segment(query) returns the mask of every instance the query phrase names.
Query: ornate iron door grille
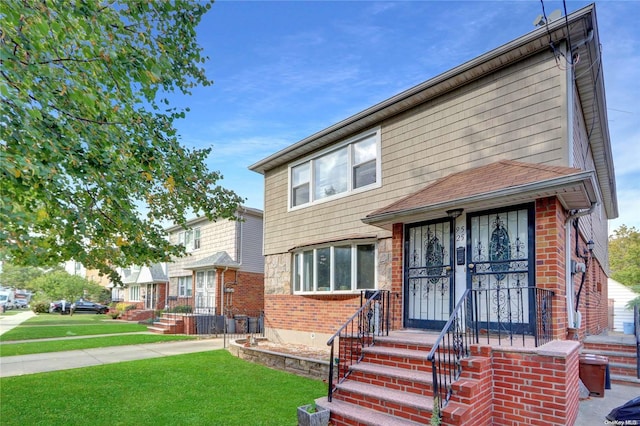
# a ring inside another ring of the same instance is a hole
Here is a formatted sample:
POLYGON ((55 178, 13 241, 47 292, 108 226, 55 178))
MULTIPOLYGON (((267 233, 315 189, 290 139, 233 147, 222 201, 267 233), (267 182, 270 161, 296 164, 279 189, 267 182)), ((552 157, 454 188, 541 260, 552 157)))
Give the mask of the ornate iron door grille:
POLYGON ((455 302, 453 272, 452 268, 453 250, 453 235, 450 218, 446 220, 413 225, 407 225, 405 235, 405 284, 404 288, 405 296, 405 326, 410 328, 441 329, 449 318, 455 302))
POLYGON ((468 287, 476 291, 476 309, 479 323, 484 325, 481 332, 502 333, 518 333, 533 334, 535 322, 535 298, 533 293, 535 285, 534 258, 534 240, 533 207, 528 205, 508 210, 494 211, 468 217, 468 287))

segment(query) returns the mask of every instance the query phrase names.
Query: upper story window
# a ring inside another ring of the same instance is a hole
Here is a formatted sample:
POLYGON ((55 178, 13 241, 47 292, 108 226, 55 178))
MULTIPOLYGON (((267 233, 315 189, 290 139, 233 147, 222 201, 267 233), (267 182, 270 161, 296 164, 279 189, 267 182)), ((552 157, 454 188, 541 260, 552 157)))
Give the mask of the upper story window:
POLYGON ((357 136, 290 167, 289 180, 289 208, 295 208, 308 205, 352 192, 373 188, 380 186, 380 130, 376 129, 357 136))
POLYGON ((340 291, 353 291, 376 288, 375 257, 376 248, 373 242, 343 242, 336 245, 304 249, 293 253, 293 280, 295 293, 326 293, 340 291))
POLYGON ((200 228, 195 228, 191 230, 184 231, 178 232, 178 244, 184 245, 187 252, 189 252, 200 248, 200 228))

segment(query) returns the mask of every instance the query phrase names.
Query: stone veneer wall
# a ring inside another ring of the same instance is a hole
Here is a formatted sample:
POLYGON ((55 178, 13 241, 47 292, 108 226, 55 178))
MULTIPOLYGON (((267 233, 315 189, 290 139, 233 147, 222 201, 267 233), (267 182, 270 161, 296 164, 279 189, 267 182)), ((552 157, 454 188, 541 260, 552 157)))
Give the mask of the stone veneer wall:
POLYGON ((264 365, 268 367, 292 373, 297 375, 314 379, 327 380, 329 373, 329 362, 321 360, 314 359, 260 349, 259 345, 246 347, 242 344, 244 341, 242 339, 232 343, 229 347, 230 353, 239 358, 255 363, 264 365))

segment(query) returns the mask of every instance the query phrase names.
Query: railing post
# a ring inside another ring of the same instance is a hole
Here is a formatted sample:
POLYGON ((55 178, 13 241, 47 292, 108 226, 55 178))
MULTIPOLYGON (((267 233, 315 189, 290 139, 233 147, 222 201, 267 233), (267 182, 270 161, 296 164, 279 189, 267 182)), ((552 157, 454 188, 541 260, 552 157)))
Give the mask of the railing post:
POLYGON ((634 305, 634 329, 636 340, 636 347, 637 369, 637 378, 640 379, 640 309, 638 305, 634 305))

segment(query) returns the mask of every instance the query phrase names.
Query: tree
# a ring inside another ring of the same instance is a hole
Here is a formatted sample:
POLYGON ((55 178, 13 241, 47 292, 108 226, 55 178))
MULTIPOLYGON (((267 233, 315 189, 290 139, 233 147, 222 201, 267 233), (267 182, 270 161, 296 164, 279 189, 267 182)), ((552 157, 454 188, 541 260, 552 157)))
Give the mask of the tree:
POLYGON ((622 224, 613 234, 609 239, 609 259, 612 278, 640 292, 640 232, 634 227, 628 227, 622 224))
POLYGON ((45 273, 43 269, 31 266, 27 266, 25 267, 9 264, 5 262, 2 268, 2 273, 0 273, 0 284, 7 287, 11 287, 19 289, 28 289, 31 281, 39 277, 45 273))
POLYGON ((113 267, 166 261, 184 254, 184 247, 169 244, 162 226, 167 223, 185 225, 187 215, 205 215, 212 220, 219 218, 234 219, 236 210, 244 199, 216 184, 222 177, 219 172, 209 171, 205 163, 211 149, 187 149, 181 145, 173 123, 189 110, 173 107, 168 97, 173 92, 188 96, 193 87, 212 84, 200 66, 205 60, 196 39, 196 27, 211 4, 189 0, 155 1, 127 0, 117 1, 5 0, 0 3, 0 221, 0 243, 5 249, 5 260, 21 265, 50 265, 71 259, 108 274, 113 282, 120 280, 113 267))
POLYGON ((102 300, 105 289, 101 286, 82 277, 70 274, 65 271, 53 271, 45 274, 31 281, 29 285, 30 290, 35 291, 37 300, 65 300, 73 302, 82 297, 92 300, 102 300))

